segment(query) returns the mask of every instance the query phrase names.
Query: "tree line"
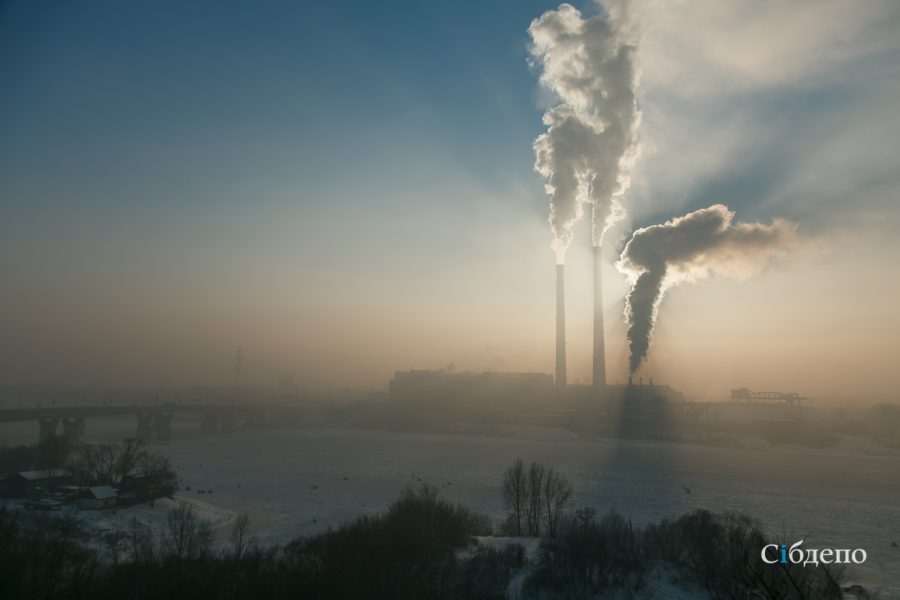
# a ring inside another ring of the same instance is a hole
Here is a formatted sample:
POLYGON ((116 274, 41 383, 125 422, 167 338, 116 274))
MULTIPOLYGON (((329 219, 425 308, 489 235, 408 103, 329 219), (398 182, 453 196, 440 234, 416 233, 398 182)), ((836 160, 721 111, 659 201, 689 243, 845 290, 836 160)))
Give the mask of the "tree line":
POLYGON ((87 443, 73 444, 61 436, 50 436, 33 446, 0 446, 0 475, 35 469, 49 469, 66 468, 74 475, 77 482, 82 485, 117 485, 124 476, 131 474, 162 473, 174 478, 174 473, 169 458, 149 450, 142 441, 134 438, 127 438, 120 442, 87 443))
POLYGON ((732 513, 716 514, 701 510, 641 527, 613 511, 601 517, 591 507, 575 507, 572 486, 562 473, 541 465, 517 460, 502 475, 501 493, 506 511, 494 543, 476 540, 494 533, 490 520, 441 497, 434 487, 407 489, 381 513, 362 516, 336 528, 280 545, 262 545, 255 540, 247 514, 236 518, 226 542, 216 546, 214 533, 189 504, 177 504, 170 510, 163 526, 156 530, 133 519, 125 529, 97 534, 86 531, 72 515, 32 514, 0 507, 0 597, 27 600, 132 598, 142 600, 330 599, 335 598, 504 599, 515 584, 520 598, 557 598, 648 597, 662 574, 714 600, 840 599, 846 574, 837 569, 765 564, 759 560, 760 548, 770 541, 753 519, 732 513), (526 555, 524 541, 536 538, 540 546, 536 556, 526 555))

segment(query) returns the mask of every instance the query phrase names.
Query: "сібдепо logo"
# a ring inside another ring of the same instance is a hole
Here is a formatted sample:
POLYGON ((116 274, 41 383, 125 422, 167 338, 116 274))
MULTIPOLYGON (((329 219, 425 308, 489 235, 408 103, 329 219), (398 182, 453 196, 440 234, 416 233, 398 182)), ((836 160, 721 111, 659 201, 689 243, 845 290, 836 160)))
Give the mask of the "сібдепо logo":
POLYGON ((785 544, 768 544, 761 549, 761 559, 768 564, 801 564, 805 566, 809 564, 816 566, 820 564, 863 564, 867 558, 866 550, 860 548, 854 549, 835 549, 831 548, 817 549, 813 548, 805 549, 799 548, 803 543, 802 539, 789 547, 785 544))

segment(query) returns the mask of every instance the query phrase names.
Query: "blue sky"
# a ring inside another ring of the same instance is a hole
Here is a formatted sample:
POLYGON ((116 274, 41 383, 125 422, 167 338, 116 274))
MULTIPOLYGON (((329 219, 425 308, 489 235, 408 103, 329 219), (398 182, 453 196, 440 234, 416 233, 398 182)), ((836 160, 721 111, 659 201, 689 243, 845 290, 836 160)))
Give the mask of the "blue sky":
POLYGON ((220 201, 221 191, 252 177, 283 178, 372 177, 383 155, 401 154, 413 161, 425 159, 421 150, 404 152, 408 136, 418 134, 453 156, 487 183, 530 173, 530 142, 540 128, 534 81, 527 68, 525 26, 547 3, 391 3, 390 10, 376 3, 94 2, 72 4, 16 2, 6 5, 0 21, 0 75, 4 92, 0 105, 5 192, 30 194, 29 203, 55 201, 35 188, 62 185, 82 208, 98 205, 107 210, 140 210, 142 204, 186 206, 220 201), (408 119, 419 120, 398 132, 393 124, 408 119), (195 192, 185 198, 185 185, 195 192))

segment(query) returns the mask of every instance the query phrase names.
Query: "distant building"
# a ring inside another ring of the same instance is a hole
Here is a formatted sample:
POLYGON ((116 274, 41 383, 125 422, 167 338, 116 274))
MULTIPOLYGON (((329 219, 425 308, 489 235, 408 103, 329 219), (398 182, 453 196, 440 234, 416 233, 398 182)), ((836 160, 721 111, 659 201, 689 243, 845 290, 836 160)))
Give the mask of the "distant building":
POLYGON ((18 498, 23 498, 30 495, 40 488, 47 489, 69 485, 74 481, 72 474, 66 469, 50 469, 48 470, 24 471, 9 476, 0 483, 0 494, 5 497, 18 498))
POLYGON ((115 489, 108 485, 98 486, 85 488, 81 491, 78 502, 79 508, 89 510, 99 510, 117 507, 118 494, 115 489))

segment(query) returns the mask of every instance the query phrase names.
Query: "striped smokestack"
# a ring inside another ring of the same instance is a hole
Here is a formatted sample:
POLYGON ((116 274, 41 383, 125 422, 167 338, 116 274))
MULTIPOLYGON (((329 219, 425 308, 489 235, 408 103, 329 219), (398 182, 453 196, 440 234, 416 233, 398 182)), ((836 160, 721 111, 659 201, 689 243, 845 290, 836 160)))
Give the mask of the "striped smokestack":
POLYGON ((601 246, 597 245, 593 247, 594 308, 593 349, 593 385, 595 389, 606 387, 605 364, 605 354, 604 323, 602 293, 602 259, 601 246))
POLYGON ((557 279, 556 300, 556 375, 555 379, 557 386, 561 387, 566 385, 566 358, 565 315, 564 280, 564 264, 558 264, 556 268, 557 279))

